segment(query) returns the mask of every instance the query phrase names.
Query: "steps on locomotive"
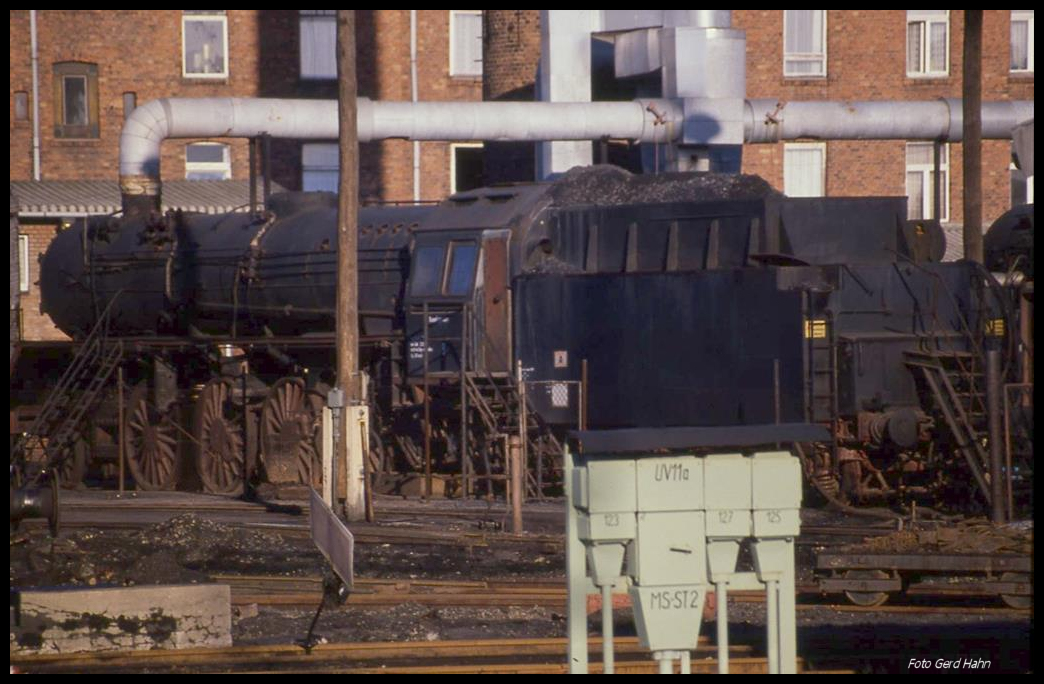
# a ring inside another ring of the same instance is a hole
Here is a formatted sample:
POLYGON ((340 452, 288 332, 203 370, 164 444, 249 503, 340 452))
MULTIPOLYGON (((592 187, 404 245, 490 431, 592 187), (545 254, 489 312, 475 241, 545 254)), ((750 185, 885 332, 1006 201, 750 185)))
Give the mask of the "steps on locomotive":
POLYGON ((957 450, 963 454, 977 482, 982 495, 988 503, 992 497, 987 481, 989 458, 983 446, 983 437, 987 430, 987 420, 985 394, 983 389, 985 385, 980 357, 971 351, 949 351, 942 352, 906 351, 907 366, 920 370, 933 396, 936 409, 941 412, 950 432, 956 440, 957 450))

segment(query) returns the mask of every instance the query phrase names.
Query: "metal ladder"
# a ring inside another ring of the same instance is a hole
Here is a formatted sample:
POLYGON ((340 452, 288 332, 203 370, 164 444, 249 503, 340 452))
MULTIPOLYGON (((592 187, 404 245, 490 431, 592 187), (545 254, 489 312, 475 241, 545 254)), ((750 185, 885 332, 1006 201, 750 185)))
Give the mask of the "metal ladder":
POLYGON ((59 465, 67 455, 83 419, 96 405, 98 398, 120 360, 123 352, 121 340, 109 341, 108 334, 111 311, 119 291, 109 302, 87 337, 80 346, 55 388, 49 395, 29 430, 20 437, 11 454, 11 463, 23 468, 33 455, 44 455, 46 470, 59 465))
POLYGON ((983 437, 978 427, 985 423, 985 398, 981 389, 984 385, 982 374, 976 370, 977 355, 969 352, 936 352, 906 351, 906 364, 920 371, 931 391, 937 407, 943 415, 948 427, 956 442, 958 451, 963 455, 987 504, 991 504, 991 490, 986 478, 989 467, 989 458, 982 444, 983 437), (971 368, 964 366, 963 359, 971 360, 971 368))
MULTIPOLYGON (((513 373, 495 374, 488 371, 467 370, 463 375, 469 405, 476 408, 484 425, 489 432, 500 434, 519 434, 521 421, 523 395, 513 373)), ((560 455, 563 447, 549 427, 532 407, 527 395, 525 415, 525 427, 526 443, 551 454, 560 455)), ((548 484, 543 477, 543 459, 531 448, 526 448, 528 461, 537 460, 527 468, 527 489, 532 496, 543 498, 543 487, 548 484)), ((489 338, 481 327, 475 327, 472 334, 487 343, 489 338)))

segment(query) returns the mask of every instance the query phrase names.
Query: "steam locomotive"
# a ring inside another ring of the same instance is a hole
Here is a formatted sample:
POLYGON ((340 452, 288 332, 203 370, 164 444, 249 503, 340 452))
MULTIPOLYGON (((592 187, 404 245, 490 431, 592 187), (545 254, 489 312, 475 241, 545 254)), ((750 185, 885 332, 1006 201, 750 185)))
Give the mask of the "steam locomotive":
MULTIPOLYGON (((531 490, 555 484, 562 434, 572 428, 818 424, 828 427, 831 440, 803 446, 808 479, 827 497, 857 501, 938 495, 958 481, 982 479, 980 458, 967 442, 985 433, 981 394, 984 349, 1002 349, 1009 380, 1020 374, 1018 300, 1012 288, 971 262, 941 263, 945 240, 938 222, 906 220, 906 198, 787 198, 756 176, 704 174, 634 176, 610 166, 574 170, 552 182, 487 188, 455 194, 436 206, 369 207, 359 215, 359 309, 361 356, 372 413, 370 466, 386 483, 429 464, 464 495, 496 481, 503 469, 504 434, 522 434, 528 452, 531 490)), ((118 365, 131 392, 123 412, 125 453, 139 489, 169 489, 194 469, 207 492, 235 493, 248 481, 318 482, 318 414, 334 378, 333 326, 336 274, 336 200, 327 193, 289 193, 272 197, 263 212, 215 216, 184 213, 80 221, 56 237, 41 264, 42 308, 76 341, 95 334, 120 347, 118 365)), ((110 391, 77 434, 90 448, 61 447, 66 478, 76 480, 88 464, 88 452, 112 460, 119 409, 110 391)))

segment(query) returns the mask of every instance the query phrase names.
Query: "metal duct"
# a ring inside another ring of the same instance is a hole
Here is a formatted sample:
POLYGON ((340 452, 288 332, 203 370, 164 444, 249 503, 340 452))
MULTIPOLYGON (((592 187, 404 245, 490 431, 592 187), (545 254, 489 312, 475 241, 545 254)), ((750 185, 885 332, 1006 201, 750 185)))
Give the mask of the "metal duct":
POLYGON ((254 137, 266 133, 275 137, 306 139, 337 139, 338 133, 337 100, 301 100, 222 98, 163 98, 151 101, 135 109, 124 123, 120 140, 120 183, 125 215, 159 208, 160 187, 160 149, 162 141, 168 138, 204 137, 254 137))
POLYGON ((680 123, 682 118, 680 105, 667 100, 616 102, 569 103, 543 102, 376 102, 359 99, 359 141, 392 138, 443 141, 471 140, 520 141, 627 139, 642 142, 663 142, 677 136, 677 131, 667 132, 650 108, 662 115, 665 123, 680 123))
MULTIPOLYGON (((962 139, 962 100, 941 98, 933 101, 901 102, 879 101, 848 102, 842 101, 793 101, 784 103, 770 99, 748 100, 746 104, 745 143, 772 143, 784 140, 811 139, 836 140, 935 140, 957 142, 962 139)), ((1033 101, 984 102, 982 108, 982 138, 987 139, 1010 139, 1016 124, 1033 117, 1033 101)))
MULTIPOLYGON (((439 141, 476 140, 529 141, 619 139, 661 143, 678 140, 688 119, 685 100, 638 100, 627 102, 561 103, 530 102, 375 102, 359 97, 358 106, 359 141, 393 138, 439 141)), ((162 98, 138 107, 125 122, 120 142, 120 181, 125 213, 159 209, 160 145, 166 138, 253 137, 263 134, 291 139, 333 139, 338 137, 337 102, 326 100, 220 98, 162 98)), ((745 105, 744 137, 746 143, 765 143, 804 138, 841 139, 961 140, 961 100, 942 99, 928 102, 792 102, 778 105, 776 100, 748 100, 745 105)), ((1034 116, 1032 101, 983 103, 983 138, 1009 139, 1016 125, 1034 116)))
MULTIPOLYGON (((682 116, 680 104, 664 100, 620 102, 576 103, 506 102, 375 102, 360 97, 358 101, 359 142, 392 138, 437 141, 478 140, 539 141, 552 140, 593 140, 606 137, 649 142, 665 142, 678 137, 682 116)), ((338 137, 337 102, 325 100, 221 98, 162 98, 138 107, 125 122, 120 141, 120 180, 125 212, 156 209, 160 182, 160 147, 164 138, 230 137, 252 137, 265 134, 275 137, 298 139, 334 139, 338 137)))

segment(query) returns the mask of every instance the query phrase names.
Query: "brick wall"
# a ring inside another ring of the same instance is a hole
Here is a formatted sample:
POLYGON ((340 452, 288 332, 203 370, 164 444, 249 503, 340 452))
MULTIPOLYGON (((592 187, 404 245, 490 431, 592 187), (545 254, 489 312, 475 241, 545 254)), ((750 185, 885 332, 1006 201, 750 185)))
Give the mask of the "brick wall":
POLYGON ((22 339, 31 341, 52 340, 68 340, 67 336, 55 327, 50 318, 40 310, 41 301, 39 284, 40 272, 39 258, 45 251, 59 230, 59 223, 27 223, 23 221, 19 228, 19 234, 29 236, 29 291, 21 293, 20 300, 22 339))
MULTIPOLYGON (((449 39, 450 12, 445 10, 418 10, 417 15, 418 99, 422 101, 480 101, 482 97, 482 79, 478 77, 454 77, 449 75, 450 46, 449 39)), ((374 35, 379 37, 372 60, 377 88, 372 97, 383 100, 410 100, 410 12, 406 10, 386 10, 377 12, 374 17, 374 35)), ((411 200, 413 196, 412 142, 397 140, 372 144, 362 157, 364 176, 369 173, 378 179, 370 196, 379 195, 381 199, 398 201, 411 200)), ((420 198, 424 200, 440 200, 449 193, 450 143, 425 142, 421 144, 420 167, 420 198)))
MULTIPOLYGON (((135 92, 139 105, 161 97, 254 97, 258 95, 258 24, 256 11, 228 10, 228 78, 215 81, 182 78, 181 12, 145 10, 94 11, 74 10, 37 11, 42 180, 115 179, 118 174, 118 141, 123 122, 123 93, 135 92), (71 61, 98 64, 99 138, 78 140, 55 139, 53 127, 55 123, 53 64, 71 61)), ((32 91, 29 24, 28 11, 11 11, 11 91, 32 91)), ((11 178, 23 180, 31 177, 31 124, 11 125, 11 178)), ((184 178, 184 150, 187 140, 174 140, 163 143, 161 165, 163 178, 184 178)), ((222 141, 231 144, 233 177, 248 177, 246 140, 222 141)))
MULTIPOLYGON (((106 11, 52 10, 37 12, 39 54, 42 179, 116 179, 118 172, 118 140, 123 121, 123 93, 136 92, 138 105, 160 97, 256 97, 337 98, 336 80, 300 80, 298 10, 228 10, 229 78, 215 81, 182 78, 181 11, 106 11), (70 60, 98 64, 100 136, 95 140, 62 140, 54 138, 53 64, 70 60)), ((357 64, 360 95, 377 99, 410 100, 409 10, 358 10, 357 15, 357 64)), ((449 77, 449 10, 422 10, 418 12, 418 76, 421 100, 481 100, 481 78, 449 77)), ((22 180, 32 178, 32 123, 14 121, 14 92, 32 92, 29 21, 29 10, 10 11, 11 79, 11 178, 22 180)), ((412 146, 399 140, 365 145, 361 151, 361 182, 364 198, 375 200, 412 200, 412 146)), ((422 159, 422 197, 440 200, 450 188, 448 144, 425 144, 422 159)), ((273 179, 290 189, 300 188, 300 141, 273 141, 273 179)), ((162 145, 161 169, 163 179, 185 178, 184 149, 189 140, 171 140, 162 145)), ((224 139, 231 147, 233 178, 249 177, 247 141, 224 139)))
MULTIPOLYGON (((906 10, 827 11, 827 78, 803 80, 783 77, 783 10, 737 10, 733 12, 733 26, 747 32, 747 92, 749 98, 779 97, 785 100, 929 100, 941 97, 962 97, 964 20, 962 11, 951 11, 949 22, 949 73, 945 78, 913 79, 906 76, 906 10)), ((826 192, 831 195, 905 195, 905 143, 897 141, 860 142, 852 141, 827 142, 826 192)), ((983 100, 1021 100, 1033 98, 1033 76, 1014 76, 1009 73, 1010 33, 1010 10, 985 11, 983 33, 983 100)), ((987 226, 1010 206, 1009 141, 983 141, 983 166, 984 222, 987 226)), ((783 145, 745 145, 743 171, 762 175, 776 187, 783 188, 783 145)), ((955 143, 949 146, 950 219, 959 223, 963 216, 962 145, 955 143)))
MULTIPOLYGON (((484 62, 483 99, 489 101, 531 101, 535 99, 536 74, 540 56, 540 12, 536 10, 485 10, 484 15, 484 62)), ((535 175, 535 144, 529 143, 487 142, 484 158, 484 169, 487 182, 494 183, 533 181, 535 175)))

